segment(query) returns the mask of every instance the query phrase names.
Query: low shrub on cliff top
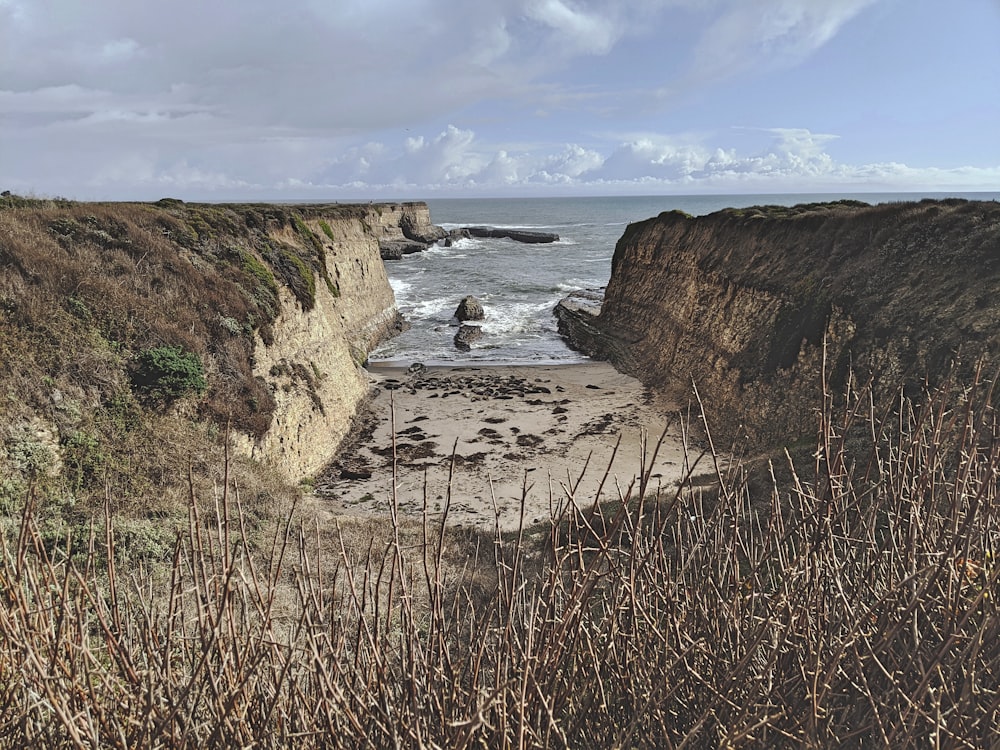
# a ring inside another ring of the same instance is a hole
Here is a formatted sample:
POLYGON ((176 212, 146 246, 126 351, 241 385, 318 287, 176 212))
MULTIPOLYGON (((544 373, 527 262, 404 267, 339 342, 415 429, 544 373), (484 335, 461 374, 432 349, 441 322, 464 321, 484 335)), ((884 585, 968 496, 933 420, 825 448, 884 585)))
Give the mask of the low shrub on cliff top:
POLYGON ((163 346, 147 349, 139 353, 132 376, 132 382, 137 391, 152 402, 167 403, 188 395, 199 395, 207 389, 203 366, 199 357, 194 353, 186 352, 180 347, 163 346))

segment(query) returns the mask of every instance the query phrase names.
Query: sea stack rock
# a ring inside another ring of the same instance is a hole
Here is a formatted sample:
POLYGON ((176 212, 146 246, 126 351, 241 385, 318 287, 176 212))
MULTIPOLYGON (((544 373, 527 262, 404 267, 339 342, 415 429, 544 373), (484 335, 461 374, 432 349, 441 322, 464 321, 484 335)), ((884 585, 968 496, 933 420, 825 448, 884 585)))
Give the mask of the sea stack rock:
POLYGON ((466 351, 471 350, 471 344, 481 338, 483 334, 481 327, 474 325, 466 325, 462 324, 454 338, 454 344, 459 350, 466 351))
POLYGON ((478 299, 473 296, 466 296, 460 302, 455 312, 454 316, 459 322, 470 321, 482 321, 485 317, 484 308, 478 299))

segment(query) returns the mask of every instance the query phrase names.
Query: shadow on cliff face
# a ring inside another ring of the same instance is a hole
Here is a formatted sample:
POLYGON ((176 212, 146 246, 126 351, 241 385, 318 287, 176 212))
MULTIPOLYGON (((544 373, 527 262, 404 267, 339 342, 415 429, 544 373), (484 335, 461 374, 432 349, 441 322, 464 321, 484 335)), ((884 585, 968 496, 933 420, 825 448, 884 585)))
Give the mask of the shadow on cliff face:
POLYGON ((770 206, 726 210, 697 218, 673 212, 630 226, 618 244, 600 315, 581 326, 577 345, 590 354, 611 359, 618 366, 676 398, 687 398, 693 381, 720 436, 762 446, 786 445, 813 433, 815 407, 825 378, 831 392, 840 395, 850 375, 861 382, 871 379, 880 398, 902 385, 908 394, 916 393, 923 382, 940 382, 954 365, 962 376, 970 376, 981 357, 993 367, 1000 352, 1000 308, 994 293, 1000 286, 1000 205, 955 199, 869 206, 854 201, 786 207, 770 206))

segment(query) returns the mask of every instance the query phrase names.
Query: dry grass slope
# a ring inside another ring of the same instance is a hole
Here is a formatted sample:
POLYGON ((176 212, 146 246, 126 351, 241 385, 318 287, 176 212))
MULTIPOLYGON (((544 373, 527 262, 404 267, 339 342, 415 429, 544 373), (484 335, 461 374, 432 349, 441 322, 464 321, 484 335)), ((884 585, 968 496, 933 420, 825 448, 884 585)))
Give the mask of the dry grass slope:
MULTIPOLYGON (((221 480, 222 438, 228 428, 259 436, 270 426, 276 402, 266 384, 251 371, 257 336, 269 343, 278 309, 278 285, 288 285, 305 309, 313 306, 316 278, 328 278, 322 247, 313 235, 302 235, 303 215, 351 213, 352 207, 235 206, 186 204, 169 198, 154 204, 85 204, 6 197, 0 202, 0 412, 5 424, 0 435, 0 519, 6 529, 15 526, 26 497, 34 498, 38 530, 50 548, 72 528, 79 539, 109 497, 113 513, 137 525, 131 538, 137 556, 166 561, 172 542, 172 525, 183 518, 189 468, 202 492, 221 480)), ((289 501, 289 489, 249 463, 233 464, 254 514, 289 501)))

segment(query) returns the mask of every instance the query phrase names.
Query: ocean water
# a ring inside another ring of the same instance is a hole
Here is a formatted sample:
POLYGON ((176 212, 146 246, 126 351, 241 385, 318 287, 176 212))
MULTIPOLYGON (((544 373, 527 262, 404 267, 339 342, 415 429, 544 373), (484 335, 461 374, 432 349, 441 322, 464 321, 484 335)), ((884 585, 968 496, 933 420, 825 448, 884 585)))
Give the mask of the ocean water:
POLYGON ((476 225, 527 229, 557 233, 561 240, 552 244, 524 244, 505 239, 462 239, 450 247, 438 246, 385 264, 400 310, 412 327, 372 353, 370 360, 403 363, 447 364, 505 362, 521 364, 566 363, 587 359, 568 348, 558 334, 552 308, 571 291, 606 286, 615 245, 628 224, 675 208, 697 216, 725 208, 767 204, 784 205, 847 198, 873 203, 948 197, 1000 200, 1000 193, 858 193, 761 195, 428 200, 432 222, 447 229, 476 225), (458 350, 452 341, 457 328, 452 318, 460 299, 467 295, 475 295, 484 305, 483 336, 467 351, 458 350))

